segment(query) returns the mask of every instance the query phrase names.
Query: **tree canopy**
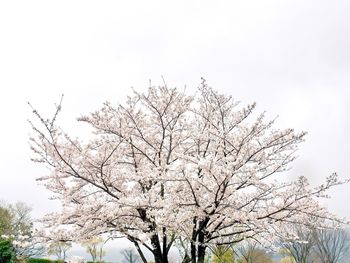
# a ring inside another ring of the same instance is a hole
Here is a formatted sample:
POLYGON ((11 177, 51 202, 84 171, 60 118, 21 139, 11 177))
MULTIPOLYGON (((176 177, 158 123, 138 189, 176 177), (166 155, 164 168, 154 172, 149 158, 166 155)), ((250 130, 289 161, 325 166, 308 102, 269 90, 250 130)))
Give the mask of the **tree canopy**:
POLYGON ((183 91, 165 86, 151 87, 144 93, 134 92, 125 103, 115 106, 107 101, 100 110, 77 119, 92 128, 93 132, 89 141, 71 137, 57 125, 61 104, 57 105, 53 118, 46 119, 33 108, 34 118, 31 122, 33 130, 31 141, 35 161, 49 165, 51 172, 39 180, 63 203, 62 211, 48 216, 45 220, 48 226, 56 228, 60 225, 65 225, 65 236, 74 239, 87 239, 102 233, 124 236, 134 243, 144 262, 145 260, 140 247, 144 247, 153 253, 156 263, 168 262, 168 253, 176 237, 180 236, 189 240, 192 263, 203 262, 207 245, 227 245, 249 239, 260 240, 264 243, 273 242, 275 238, 289 232, 289 224, 321 225, 337 219, 318 203, 317 198, 324 196, 327 189, 341 183, 335 174, 330 175, 325 183, 315 188, 310 188, 306 177, 301 177, 294 182, 280 182, 276 180, 279 173, 287 170, 294 159, 298 144, 304 140, 305 132, 296 132, 292 129, 273 129, 275 120, 266 120, 265 115, 255 113, 255 103, 242 108, 231 96, 223 95, 209 87, 204 80, 195 95, 188 95, 183 91))

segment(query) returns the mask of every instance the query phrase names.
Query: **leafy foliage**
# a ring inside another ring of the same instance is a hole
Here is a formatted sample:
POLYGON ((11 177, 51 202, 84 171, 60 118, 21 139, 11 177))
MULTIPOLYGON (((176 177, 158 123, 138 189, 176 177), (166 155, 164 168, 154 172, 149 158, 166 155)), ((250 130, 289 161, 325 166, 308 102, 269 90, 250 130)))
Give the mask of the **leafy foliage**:
POLYGON ((213 260, 214 263, 233 263, 235 262, 235 258, 234 253, 230 246, 226 246, 220 245, 222 246, 216 246, 212 251, 214 255, 213 260))
POLYGON ((9 263, 14 262, 15 258, 15 251, 10 240, 2 239, 0 237, 0 263, 9 263))
POLYGON ((37 258, 28 258, 27 260, 26 258, 26 263, 52 263, 53 261, 49 259, 37 258))
POLYGON ((5 235, 9 235, 11 232, 12 228, 12 224, 13 216, 10 211, 9 209, 0 206, 0 236, 5 235))

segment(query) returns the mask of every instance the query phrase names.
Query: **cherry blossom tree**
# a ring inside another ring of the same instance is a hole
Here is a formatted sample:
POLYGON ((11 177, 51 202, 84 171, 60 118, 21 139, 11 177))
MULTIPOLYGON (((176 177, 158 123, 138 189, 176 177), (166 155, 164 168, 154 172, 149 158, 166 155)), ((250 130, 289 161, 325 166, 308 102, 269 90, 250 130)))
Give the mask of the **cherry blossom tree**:
POLYGON ((341 182, 334 173, 319 187, 311 188, 305 177, 301 177, 295 182, 277 182, 277 174, 287 170, 294 159, 298 144, 304 140, 305 132, 298 133, 291 129, 280 130, 273 128, 274 120, 266 121, 263 113, 258 115, 254 112, 255 104, 240 108, 237 101, 212 89, 203 81, 196 94, 191 96, 175 88, 163 87, 150 87, 146 93, 135 92, 125 103, 115 107, 107 101, 100 110, 77 119, 92 128, 91 140, 86 141, 70 136, 56 124, 62 104, 57 105, 55 115, 50 119, 46 119, 33 108, 35 118, 30 122, 33 129, 31 144, 35 156, 33 160, 50 166, 51 173, 39 179, 63 204, 61 212, 48 215, 44 222, 49 226, 56 227, 60 225, 71 231, 72 239, 88 239, 107 232, 111 237, 124 236, 134 244, 143 262, 147 262, 141 248, 146 248, 153 254, 156 263, 167 263, 169 250, 177 236, 189 240, 191 261, 203 263, 207 247, 211 245, 229 245, 248 239, 254 239, 264 243, 273 242, 274 238, 283 235, 291 224, 326 225, 328 221, 340 221, 318 204, 317 198, 326 196, 325 191, 341 182))

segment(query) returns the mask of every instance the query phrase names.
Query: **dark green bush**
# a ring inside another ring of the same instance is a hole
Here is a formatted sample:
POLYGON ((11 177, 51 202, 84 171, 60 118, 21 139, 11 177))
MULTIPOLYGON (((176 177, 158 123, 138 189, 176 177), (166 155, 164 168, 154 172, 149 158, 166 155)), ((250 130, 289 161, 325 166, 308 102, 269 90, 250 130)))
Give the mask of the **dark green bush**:
POLYGON ((30 258, 26 260, 26 263, 51 263, 54 262, 48 259, 36 258, 35 258, 30 258))
POLYGON ((28 258, 30 259, 26 259, 26 263, 62 263, 62 261, 54 260, 39 258, 28 258))
POLYGON ((0 239, 0 263, 10 263, 14 262, 15 258, 15 252, 11 242, 8 240, 4 239, 0 239))

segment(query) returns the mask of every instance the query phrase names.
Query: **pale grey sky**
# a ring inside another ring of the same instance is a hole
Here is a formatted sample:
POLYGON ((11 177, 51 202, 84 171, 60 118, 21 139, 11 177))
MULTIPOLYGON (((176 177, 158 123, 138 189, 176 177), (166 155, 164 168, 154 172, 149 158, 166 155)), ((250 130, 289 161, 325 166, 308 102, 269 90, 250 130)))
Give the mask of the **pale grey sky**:
MULTIPOLYGON (((256 101, 260 111, 266 110, 271 117, 279 115, 278 126, 309 131, 306 141, 299 150, 299 156, 290 175, 305 175, 314 183, 322 181, 326 176, 335 171, 345 177, 349 177, 350 151, 350 1, 332 0, 320 0, 190 1, 45 1, 0 1, 0 121, 0 199, 11 202, 23 201, 34 206, 34 215, 38 216, 55 209, 57 205, 47 199, 49 195, 42 186, 37 186, 35 178, 46 173, 45 169, 29 161, 28 135, 31 129, 25 120, 30 117, 29 101, 44 113, 51 113, 61 94, 65 95, 60 123, 69 130, 75 125, 75 118, 82 114, 95 111, 105 99, 115 103, 123 101, 132 86, 138 89, 145 89, 150 78, 156 84, 162 84, 161 75, 165 77, 168 85, 182 87, 186 84, 188 92, 193 92, 200 82, 200 77, 205 77, 210 85, 220 91, 232 95, 244 104, 256 101)), ((343 185, 332 191, 333 198, 327 202, 330 209, 340 215, 350 217, 350 206, 346 203, 350 198, 350 185, 343 185)))

